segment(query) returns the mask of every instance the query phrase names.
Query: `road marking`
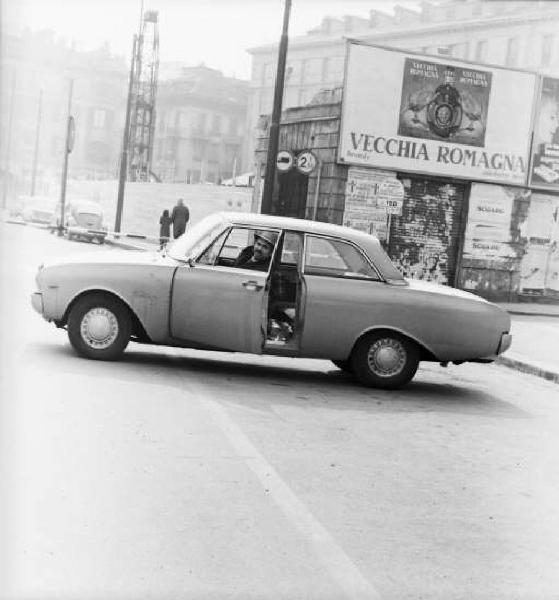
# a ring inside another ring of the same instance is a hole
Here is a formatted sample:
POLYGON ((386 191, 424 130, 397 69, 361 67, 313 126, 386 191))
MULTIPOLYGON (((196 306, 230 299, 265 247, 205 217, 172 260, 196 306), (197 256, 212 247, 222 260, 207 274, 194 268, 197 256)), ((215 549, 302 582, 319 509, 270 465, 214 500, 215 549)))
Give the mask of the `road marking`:
MULTIPOLYGON (((308 541, 313 547, 318 558, 324 564, 347 598, 353 600, 380 600, 380 595, 374 587, 364 576, 327 530, 313 515, 237 425, 221 405, 209 397, 208 393, 204 386, 189 379, 180 369, 178 373, 187 386, 194 392, 211 414, 215 422, 235 450, 244 460, 247 465, 292 524, 308 541)), ((171 348, 161 348, 164 352, 174 358, 180 358, 179 350, 171 348)))

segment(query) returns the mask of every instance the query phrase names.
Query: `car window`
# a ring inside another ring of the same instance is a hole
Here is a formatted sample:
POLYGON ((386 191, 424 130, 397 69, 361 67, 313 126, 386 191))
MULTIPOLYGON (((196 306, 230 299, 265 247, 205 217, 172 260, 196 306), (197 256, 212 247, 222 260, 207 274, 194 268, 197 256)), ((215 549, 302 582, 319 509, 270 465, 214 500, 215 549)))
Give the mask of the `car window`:
POLYGON ((284 234, 282 250, 280 261, 280 265, 292 265, 296 266, 298 263, 302 248, 302 237, 300 233, 291 232, 287 232, 284 234))
POLYGON ((219 258, 232 259, 236 259, 242 250, 248 246, 252 245, 254 241, 254 235, 255 231, 250 229, 236 227, 231 229, 219 254, 219 258))
POLYGON ((338 240, 313 236, 307 236, 305 254, 304 271, 306 275, 319 275, 323 276, 379 280, 379 276, 360 251, 351 244, 338 240))
POLYGON ((223 245, 225 238, 228 233, 228 229, 216 238, 216 239, 202 254, 196 261, 201 264, 214 265, 221 249, 223 245))

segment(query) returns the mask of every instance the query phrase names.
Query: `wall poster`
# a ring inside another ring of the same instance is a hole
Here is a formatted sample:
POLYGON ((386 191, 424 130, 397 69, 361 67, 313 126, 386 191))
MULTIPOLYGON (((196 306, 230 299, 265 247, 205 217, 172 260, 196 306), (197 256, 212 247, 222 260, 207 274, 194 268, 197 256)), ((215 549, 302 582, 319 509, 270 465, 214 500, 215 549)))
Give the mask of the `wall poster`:
POLYGON ((559 79, 543 77, 542 86, 534 135, 533 157, 531 179, 531 185, 537 187, 551 189, 559 191, 559 79))

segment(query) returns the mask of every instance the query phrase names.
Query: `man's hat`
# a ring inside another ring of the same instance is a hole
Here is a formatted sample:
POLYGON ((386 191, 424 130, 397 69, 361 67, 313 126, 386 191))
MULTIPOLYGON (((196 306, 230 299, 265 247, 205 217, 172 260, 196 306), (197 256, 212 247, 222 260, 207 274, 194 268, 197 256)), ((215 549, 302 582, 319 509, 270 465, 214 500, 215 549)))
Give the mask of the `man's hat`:
POLYGON ((278 234, 274 232, 268 231, 257 231, 259 232, 255 233, 255 237, 259 238, 263 240, 272 246, 274 246, 276 242, 278 234))

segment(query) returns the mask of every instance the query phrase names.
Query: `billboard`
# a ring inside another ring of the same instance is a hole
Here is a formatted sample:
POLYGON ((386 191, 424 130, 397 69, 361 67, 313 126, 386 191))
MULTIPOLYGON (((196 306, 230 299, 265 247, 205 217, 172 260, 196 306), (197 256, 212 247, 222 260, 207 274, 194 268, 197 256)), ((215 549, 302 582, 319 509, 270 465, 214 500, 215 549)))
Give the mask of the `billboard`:
POLYGON ((534 131, 534 139, 531 181, 531 186, 559 191, 559 79, 543 77, 538 114, 534 131))
POLYGON ((399 51, 353 43, 349 43, 343 101, 341 130, 338 160, 343 163, 518 185, 525 185, 527 181, 533 106, 537 80, 535 74, 480 65, 475 66, 445 58, 416 56, 399 51))

